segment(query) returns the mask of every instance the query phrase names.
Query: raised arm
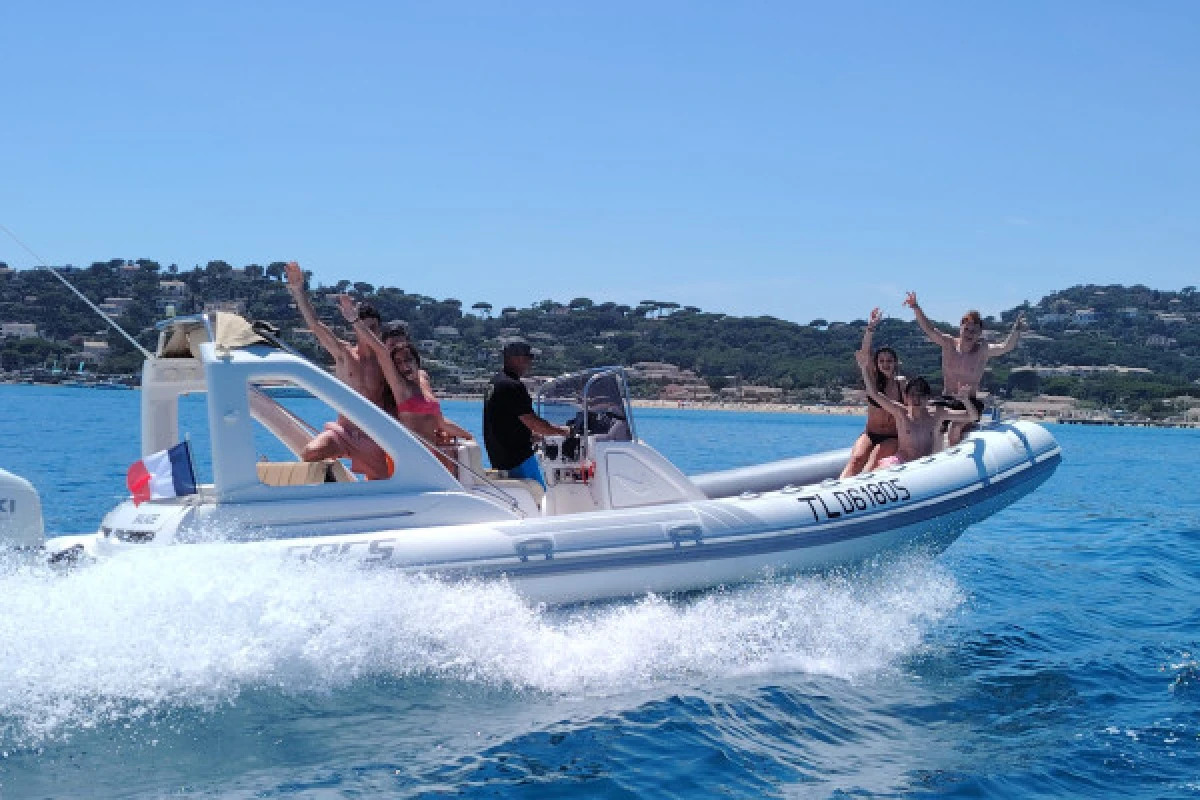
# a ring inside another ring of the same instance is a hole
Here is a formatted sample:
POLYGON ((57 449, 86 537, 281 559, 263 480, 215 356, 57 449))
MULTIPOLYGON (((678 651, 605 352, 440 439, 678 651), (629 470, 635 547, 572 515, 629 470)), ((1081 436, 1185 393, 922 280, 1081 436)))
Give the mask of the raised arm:
POLYGON ((297 262, 289 262, 285 268, 288 289, 305 323, 323 347, 339 362, 343 357, 348 344, 335 335, 331 329, 317 318, 315 311, 304 287, 304 274, 297 262))
POLYGON ((864 333, 860 352, 866 354, 868 361, 869 378, 867 382, 873 385, 875 382, 876 373, 874 359, 872 355, 873 334, 882 319, 882 314, 877 306, 871 311, 864 333))
POLYGON ((918 325, 932 342, 942 347, 954 346, 954 338, 939 330, 927 317, 919 306, 915 292, 908 292, 904 304, 913 310, 918 325))
POLYGON ((352 324, 359 342, 367 347, 374 354, 394 398, 397 403, 402 403, 412 395, 407 383, 401 377, 392 360, 388 348, 366 325, 358 316, 356 307, 350 297, 343 294, 338 297, 339 307, 345 319, 352 324))
POLYGON ((999 356, 1012 351, 1018 346, 1024 322, 1024 311, 1018 313, 1009 335, 1003 343, 996 345, 989 345, 988 350, 988 357, 994 357, 999 356))
POLYGON ((907 415, 907 410, 905 406, 895 401, 878 391, 875 386, 875 382, 870 371, 870 357, 867 353, 859 351, 856 356, 868 395, 873 400, 884 410, 896 417, 903 417, 907 415))

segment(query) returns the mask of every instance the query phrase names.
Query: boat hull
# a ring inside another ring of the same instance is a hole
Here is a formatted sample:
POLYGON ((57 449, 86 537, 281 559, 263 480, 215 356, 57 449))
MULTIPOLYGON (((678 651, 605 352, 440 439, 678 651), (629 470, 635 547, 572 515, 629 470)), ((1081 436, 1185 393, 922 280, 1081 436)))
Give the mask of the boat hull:
POLYGON ((582 514, 564 518, 403 532, 388 536, 347 536, 319 542, 295 540, 261 546, 286 546, 289 557, 305 560, 344 556, 451 580, 505 579, 532 601, 555 604, 697 590, 737 584, 795 572, 829 569, 913 549, 937 554, 969 528, 1030 493, 1050 477, 1062 459, 1058 446, 1044 429, 1034 427, 978 436, 952 451, 912 464, 850 479, 695 503, 686 503, 622 513, 582 514))
MULTIPOLYGON (((770 491, 748 490, 737 495, 558 516, 499 519, 447 525, 409 525, 332 533, 325 524, 299 534, 294 525, 286 536, 249 540, 233 532, 239 543, 193 544, 188 546, 239 546, 302 562, 337 559, 451 580, 504 580, 533 602, 564 604, 728 586, 801 571, 830 569, 913 549, 940 553, 968 528, 1031 492, 1051 476, 1061 460, 1060 448, 1046 429, 1031 423, 1002 424, 974 433, 958 447, 928 458, 844 480, 831 478, 805 486, 785 485, 770 491)), ((190 517, 205 510, 205 528, 221 528, 220 506, 201 508, 142 505, 136 512, 145 518, 173 507, 170 535, 132 536, 128 530, 107 527, 103 534, 54 541, 58 552, 72 546, 96 558, 185 540, 190 517)), ((752 487, 774 485, 797 473, 795 459, 756 468, 747 480, 752 487)), ((247 509, 230 507, 229 530, 247 509)), ((722 495, 735 488, 726 477, 720 480, 722 495)))

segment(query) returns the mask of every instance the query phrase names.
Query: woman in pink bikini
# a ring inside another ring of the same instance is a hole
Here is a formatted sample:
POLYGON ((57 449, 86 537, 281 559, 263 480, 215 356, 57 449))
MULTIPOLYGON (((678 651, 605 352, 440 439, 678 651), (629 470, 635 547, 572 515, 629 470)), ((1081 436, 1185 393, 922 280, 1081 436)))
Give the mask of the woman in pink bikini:
POLYGON ((354 328, 359 338, 376 356, 387 384, 381 406, 420 439, 449 471, 456 473, 455 464, 438 449, 438 444, 449 444, 455 439, 474 439, 469 432, 443 417, 439 402, 421 379, 420 358, 414 346, 405 339, 390 346, 386 345, 358 320, 353 320, 354 328))

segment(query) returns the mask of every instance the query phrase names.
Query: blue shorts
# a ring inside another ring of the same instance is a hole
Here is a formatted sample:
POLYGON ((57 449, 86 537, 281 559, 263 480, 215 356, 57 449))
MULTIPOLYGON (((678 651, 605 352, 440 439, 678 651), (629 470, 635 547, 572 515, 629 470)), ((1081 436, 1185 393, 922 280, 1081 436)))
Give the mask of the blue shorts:
POLYGON ((536 453, 517 466, 506 471, 510 478, 527 479, 537 480, 545 490, 546 483, 537 458, 536 453))

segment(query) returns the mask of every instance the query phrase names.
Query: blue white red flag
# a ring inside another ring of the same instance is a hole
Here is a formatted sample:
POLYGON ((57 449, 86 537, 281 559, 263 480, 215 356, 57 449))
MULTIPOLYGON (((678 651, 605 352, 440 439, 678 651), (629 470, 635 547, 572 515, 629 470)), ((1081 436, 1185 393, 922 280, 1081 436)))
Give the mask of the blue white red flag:
POLYGON ((131 465, 127 473, 127 484, 136 506, 150 499, 162 499, 197 493, 189 445, 184 441, 168 449, 148 455, 131 465))

